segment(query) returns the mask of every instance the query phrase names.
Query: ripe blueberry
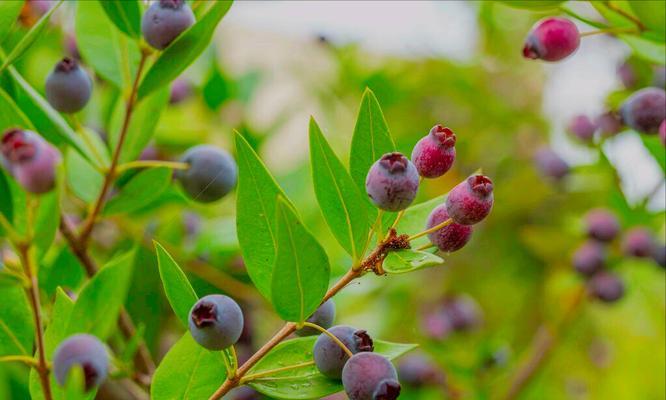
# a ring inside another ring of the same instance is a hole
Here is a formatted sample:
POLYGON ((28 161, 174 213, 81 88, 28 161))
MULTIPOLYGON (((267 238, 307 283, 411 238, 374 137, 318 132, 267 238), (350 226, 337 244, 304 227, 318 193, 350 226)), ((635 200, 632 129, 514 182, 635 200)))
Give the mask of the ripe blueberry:
POLYGON ((600 132, 603 136, 608 137, 612 136, 618 133, 622 130, 622 124, 617 114, 613 112, 609 111, 604 113, 600 115, 595 119, 595 123, 598 127, 600 132))
POLYGON ((551 149, 547 147, 543 147, 535 153, 534 160, 537 167, 543 175, 558 180, 562 179, 568 174, 570 169, 568 164, 556 153, 551 149))
POLYGON ((195 17, 190 7, 185 0, 159 0, 154 2, 144 14, 142 18, 141 27, 146 42, 156 49, 163 50, 175 39, 183 32, 195 23, 195 17))
MULTIPOLYGON (((447 226, 429 234, 429 240, 440 250, 444 252, 452 252, 460 249, 465 246, 471 237, 473 229, 471 225, 462 225, 454 222, 447 226)), ((447 212, 446 205, 443 204, 433 209, 427 220, 426 229, 429 229, 449 219, 449 216, 447 212)))
POLYGON ((88 102, 91 96, 92 88, 92 82, 89 76, 79 65, 75 60, 69 58, 65 58, 58 62, 52 71, 47 77, 45 85, 45 92, 46 98, 50 105, 59 112, 68 113, 74 113, 80 111, 88 102))
POLYGON ((666 92, 662 88, 648 87, 640 90, 634 93, 621 104, 620 109, 620 113, 622 120, 626 125, 639 132, 651 134, 657 133, 660 124, 666 117, 666 92))
POLYGON ((77 366, 83 369, 86 391, 98 386, 105 380, 108 370, 109 359, 107 351, 101 341, 94 336, 86 334, 78 334, 69 337, 58 346, 55 351, 53 361, 53 372, 58 385, 65 386, 71 368, 77 366))
POLYGON ((171 105, 180 103, 187 99, 192 93, 192 85, 187 79, 183 78, 178 78, 171 84, 170 98, 169 102, 171 105))
MULTIPOLYGON (((315 324, 327 329, 331 326, 334 320, 336 312, 335 304, 331 298, 319 306, 319 307, 307 320, 307 321, 315 324)), ((310 327, 305 327, 294 332, 299 336, 310 336, 319 334, 319 331, 310 327)))
POLYGON ((397 372, 389 360, 383 356, 375 353, 359 353, 350 358, 345 365, 342 374, 342 381, 346 392, 350 400, 392 400, 397 399, 400 393, 401 387, 397 379, 397 372))
POLYGON ((421 354, 415 354, 404 357, 398 365, 398 375, 402 384, 416 388, 427 386, 438 385, 443 383, 445 379, 441 371, 429 360, 421 354))
POLYGON ((456 154, 455 146, 456 140, 456 136, 451 129, 436 124, 430 131, 429 134, 418 141, 412 152, 412 161, 421 176, 427 178, 435 178, 443 175, 452 167, 456 154))
POLYGON ((193 199, 200 202, 212 202, 218 200, 230 192, 236 184, 237 180, 237 165, 231 156, 224 150, 208 145, 199 145, 188 150, 181 158, 182 162, 189 164, 189 168, 185 170, 176 170, 175 175, 176 179, 179 180, 186 193, 193 199))
POLYGON ((569 133, 570 133, 580 140, 586 143, 590 143, 593 141, 595 132, 597 128, 596 124, 586 115, 578 115, 573 118, 570 122, 567 129, 569 133))
POLYGON ((590 280, 588 280, 588 289, 594 297, 604 302, 613 302, 621 298, 624 293, 624 285, 620 278, 615 275, 605 271, 601 271, 592 276, 590 280))
POLYGON ((25 190, 32 193, 40 194, 50 191, 55 186, 56 174, 56 167, 60 160, 60 154, 58 150, 47 142, 39 135, 31 131, 16 129, 11 129, 3 134, 0 150, 8 170, 25 190))
POLYGON ((630 230, 625 234, 623 242, 623 250, 626 255, 637 257, 649 257, 652 255, 655 246, 652 235, 647 229, 638 227, 630 230))
POLYGON ((371 166, 366 179, 366 190, 368 195, 375 205, 381 209, 389 211, 399 211, 408 207, 415 198, 419 184, 419 176, 416 168, 413 163, 400 153, 395 152, 385 154, 371 166))
POLYGON ((620 230, 619 222, 613 213, 605 209, 596 209, 589 211, 585 217, 587 228, 587 233, 590 237, 603 242, 607 242, 611 241, 616 237, 620 230))
POLYGON ((446 202, 447 214, 457 223, 464 225, 472 225, 477 223, 484 219, 491 211, 493 204, 493 186, 492 182, 488 177, 481 175, 475 175, 469 177, 452 189, 448 195, 446 202))
MULTIPOLYGON (((342 371, 345 364, 349 358, 343 349, 326 334, 321 334, 317 339, 314 346, 313 351, 315 363, 319 371, 324 375, 330 378, 337 379, 341 377, 342 371)), ((371 352, 375 349, 371 338, 365 330, 359 330, 350 326, 338 325, 327 330, 337 338, 354 354, 362 352, 371 352)))
POLYGON ((666 245, 661 245, 659 246, 655 246, 655 248, 652 255, 653 260, 659 265, 663 268, 666 268, 666 245))
POLYGON ((588 240, 577 249, 573 256, 573 264, 576 271, 585 276, 591 276, 603 268, 606 257, 604 249, 601 243, 592 240, 588 240))
POLYGON ((242 332, 244 323, 242 311, 236 302, 228 296, 220 295, 208 295, 197 301, 190 311, 188 319, 189 323, 189 329, 194 339, 202 346, 210 350, 222 350, 236 343, 240 337, 242 332))
POLYGON ((538 21, 533 27, 526 38, 523 50, 523 57, 533 59, 541 59, 547 61, 558 61, 565 58, 570 55, 578 48, 580 41, 579 33, 575 24, 567 19, 554 17, 550 17, 538 21))

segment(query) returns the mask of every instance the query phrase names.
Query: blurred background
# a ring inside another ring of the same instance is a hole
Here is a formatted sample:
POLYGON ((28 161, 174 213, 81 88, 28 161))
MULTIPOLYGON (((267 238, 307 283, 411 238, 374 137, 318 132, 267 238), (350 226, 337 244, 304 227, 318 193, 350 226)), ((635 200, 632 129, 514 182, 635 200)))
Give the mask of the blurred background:
MULTIPOLYGON (((524 59, 521 54, 523 39, 534 22, 545 15, 491 2, 424 1, 420 2, 239 2, 235 3, 219 27, 214 44, 172 87, 170 104, 157 121, 155 140, 141 156, 145 159, 174 159, 194 143, 215 143, 233 152, 233 129, 239 130, 251 142, 326 248, 338 277, 351 263, 328 230, 314 198, 308 158, 307 123, 313 114, 336 152, 346 163, 358 105, 366 86, 376 93, 399 150, 409 155, 414 144, 439 122, 457 133, 457 161, 444 177, 423 182, 417 203, 442 194, 480 167, 495 183, 495 208, 463 250, 447 256, 444 266, 391 277, 366 276, 335 297, 339 312, 335 322, 358 326, 385 340, 420 344, 422 360, 406 359, 431 369, 428 379, 406 383, 401 399, 488 399, 506 391, 513 374, 531 348, 535 332, 562 319, 584 281, 574 273, 570 257, 585 238, 584 214, 592 208, 606 207, 618 217, 623 231, 644 225, 662 248, 665 240, 664 148, 657 139, 621 129, 586 145, 566 131, 569 123, 577 114, 595 118, 612 109, 639 87, 664 84, 662 68, 633 57, 628 47, 610 35, 586 37, 575 55, 554 65, 524 59), (535 164, 535 154, 547 146, 569 165, 568 175, 554 178, 535 164), (460 324, 441 317, 453 306, 460 324)), ((105 257, 142 241, 127 306, 155 355, 160 358, 182 333, 162 292, 151 240, 162 242, 186 270, 200 295, 222 291, 242 301, 249 321, 240 354, 248 355, 279 327, 279 320, 250 284, 241 259, 235 234, 234 196, 209 206, 189 202, 175 185, 157 201, 128 216, 111 218, 94 232, 94 253, 105 257)), ((610 267, 626 285, 625 297, 611 305, 587 299, 559 333, 550 357, 519 397, 526 399, 663 399, 666 395, 665 271, 653 259, 623 256, 619 239, 610 244, 610 267)), ((63 54, 77 55, 72 6, 59 8, 47 33, 16 65, 28 81, 41 90, 46 75, 63 54)), ((84 277, 83 270, 66 246, 55 246, 40 272, 49 296, 57 285, 76 287, 84 277)), ((97 80, 92 104, 80 118, 104 138, 112 125, 118 92, 97 80)), ((27 398, 27 375, 22 366, 0 365, 0 398, 27 398)), ((50 2, 32 0, 22 14, 22 25, 3 46, 19 38, 50 2)), ((588 3, 573 3, 570 8, 592 19, 601 18, 588 3)), ((74 200, 68 212, 74 222, 82 213, 74 200)))

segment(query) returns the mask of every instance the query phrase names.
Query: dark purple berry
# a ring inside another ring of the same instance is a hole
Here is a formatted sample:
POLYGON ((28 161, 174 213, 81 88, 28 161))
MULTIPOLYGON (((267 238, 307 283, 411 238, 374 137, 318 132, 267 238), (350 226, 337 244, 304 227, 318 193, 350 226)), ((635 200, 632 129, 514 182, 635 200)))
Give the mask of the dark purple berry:
POLYGON ((237 166, 234 160, 226 151, 213 146, 205 145, 199 145, 190 149, 182 156, 180 160, 185 163, 189 164, 189 168, 185 170, 176 170, 175 175, 176 179, 179 180, 186 193, 194 200, 207 203, 218 200, 226 195, 235 187, 237 180, 237 166))
POLYGON ((185 0, 159 0, 154 2, 144 14, 142 18, 141 28, 146 42, 156 49, 162 50, 169 46, 178 36, 195 23, 195 17, 190 7, 185 0))
POLYGON ((479 306, 473 298, 463 295, 459 295, 445 300, 443 310, 444 314, 449 320, 451 328, 455 331, 463 332, 472 330, 481 324, 481 312, 479 306))
POLYGON ((247 386, 241 386, 231 390, 228 395, 224 397, 227 400, 261 400, 263 397, 257 392, 253 389, 247 386))
POLYGON ((620 65, 617 69, 617 75, 625 88, 631 88, 635 86, 637 81, 636 75, 633 66, 628 62, 626 61, 620 65))
POLYGON ((85 387, 86 391, 100 385, 106 378, 108 371, 109 361, 109 357, 106 349, 102 342, 94 336, 86 334, 78 334, 69 337, 58 345, 55 351, 53 361, 53 372, 57 383, 61 386, 65 386, 70 371, 72 367, 78 367, 82 368, 85 381, 85 387))
POLYGON ((570 133, 580 140, 586 143, 592 143, 594 138, 595 131, 597 130, 597 126, 588 116, 584 115, 578 115, 573 118, 570 122, 567 129, 569 133, 570 133))
MULTIPOLYGON (((326 334, 321 334, 317 339, 314 346, 313 351, 315 363, 319 371, 324 375, 330 378, 337 379, 341 377, 342 371, 345 364, 349 358, 343 349, 326 334)), ((341 341, 353 354, 364 352, 371 352, 375 349, 371 338, 365 330, 359 330, 350 326, 338 325, 327 330, 341 341)))
POLYGON ((452 130, 441 125, 436 125, 430 130, 429 134, 418 141, 412 152, 412 160, 418 172, 422 177, 429 178, 435 178, 443 175, 452 167, 456 154, 455 146, 456 140, 456 136, 452 130))
POLYGON ((597 241, 589 240, 579 247, 574 254, 572 262, 576 271, 585 276, 591 276, 602 269, 605 263, 606 256, 603 245, 597 241))
POLYGON ((92 90, 92 82, 86 71, 82 69, 74 59, 66 58, 57 63, 54 69, 47 77, 45 87, 45 92, 46 98, 51 106, 59 112, 68 113, 74 113, 83 109, 90 99, 92 90))
POLYGON ((626 255, 637 257, 650 257, 654 250, 655 244, 651 232, 644 228, 637 227, 630 230, 625 234, 623 242, 623 250, 626 255))
POLYGON ((244 323, 242 311, 236 302, 228 296, 220 295, 208 295, 197 301, 190 311, 188 319, 190 332, 197 343, 210 350, 222 350, 236 343, 240 337, 242 332, 244 323))
POLYGON ((659 265, 663 268, 666 268, 666 245, 658 245, 657 247, 656 245, 652 255, 653 260, 659 265))
POLYGON ((610 242, 617 236, 620 230, 619 222, 613 213, 604 209, 595 209, 590 211, 589 211, 585 217, 587 228, 587 233, 590 237, 603 242, 610 242))
POLYGON ((666 92, 660 88, 649 87, 640 90, 634 93, 621 104, 620 109, 620 114, 624 124, 637 131, 643 133, 653 134, 658 132, 659 126, 666 117, 666 92))
POLYGON ((620 278, 615 275, 605 271, 601 271, 591 277, 588 282, 588 289, 592 296, 604 302, 613 302, 621 298, 624 293, 624 285, 620 278))
POLYGON ((178 78, 173 82, 171 86, 170 97, 169 101, 171 105, 180 103, 189 98, 192 93, 192 86, 190 82, 186 79, 182 78, 178 78))
POLYGON ((342 382, 346 392, 350 400, 393 400, 398 398, 401 388, 398 382, 397 372, 390 361, 384 356, 374 353, 359 353, 350 358, 345 365, 342 374, 342 382))
POLYGON ((446 202, 447 214, 457 223, 464 225, 472 225, 477 223, 484 219, 491 211, 493 204, 493 186, 492 182, 488 177, 481 175, 474 175, 459 184, 449 192, 446 202))
POLYGON ((441 385, 445 380, 443 373, 439 370, 435 364, 421 354, 415 354, 404 357, 398 365, 398 375, 402 384, 416 388, 428 386, 441 385))
POLYGON ((540 149, 535 153, 534 160, 537 167, 543 175, 554 179, 559 180, 565 177, 569 173, 570 169, 569 165, 556 153, 552 149, 545 147, 540 149))
POLYGON ((616 113, 608 111, 600 115, 596 118, 595 123, 598 127, 600 132, 603 136, 608 137, 612 136, 618 133, 622 130, 622 123, 619 117, 616 113))
POLYGON ((533 27, 526 38, 523 50, 523 57, 533 59, 541 59, 547 61, 558 61, 565 58, 573 53, 578 47, 580 42, 580 38, 578 30, 575 24, 567 19, 555 17, 550 17, 538 21, 533 27))
MULTIPOLYGON (((329 299, 320 306, 307 320, 309 322, 320 326, 327 329, 331 326, 334 320, 336 312, 335 304, 332 299, 329 299)), ((294 332, 299 336, 310 336, 319 334, 319 331, 310 327, 305 327, 294 332)))
POLYGON ((366 190, 368 195, 374 204, 382 210, 393 211, 399 211, 408 207, 412 202, 416 196, 419 184, 419 176, 416 167, 403 154, 396 152, 385 154, 371 166, 366 179, 366 190))
MULTIPOLYGON (((456 251, 464 247, 471 237, 473 229, 471 225, 462 225, 454 222, 449 225, 429 234, 429 239, 440 251, 447 252, 451 252, 456 251)), ((434 209, 429 216, 426 225, 427 230, 449 219, 449 216, 447 212, 446 205, 442 204, 434 209)))
POLYGON ((56 179, 56 167, 61 158, 58 150, 47 142, 39 135, 31 131, 16 129, 10 129, 3 135, 0 149, 4 163, 11 174, 26 191, 38 194, 48 192, 54 188, 56 179))

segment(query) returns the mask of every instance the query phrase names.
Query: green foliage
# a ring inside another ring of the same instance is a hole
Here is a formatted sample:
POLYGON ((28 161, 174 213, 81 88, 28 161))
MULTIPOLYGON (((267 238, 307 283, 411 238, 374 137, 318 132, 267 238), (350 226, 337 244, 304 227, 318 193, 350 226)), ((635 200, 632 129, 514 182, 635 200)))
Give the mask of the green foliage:
POLYGON ((141 33, 141 9, 138 0, 98 0, 100 4, 109 18, 116 26, 120 30, 126 34, 136 39, 140 37, 141 33))
POLYGON ((196 302, 198 298, 195 292, 186 276, 178 265, 163 247, 159 243, 155 242, 159 271, 165 293, 174 312, 183 324, 187 327, 189 311, 196 302))
POLYGON ((34 326, 30 309, 23 288, 18 286, 2 288, 2 302, 0 302, 0 356, 9 355, 31 355, 34 334, 34 326))
POLYGON ((5 1, 0 3, 0 44, 4 40, 6 36, 11 30, 23 6, 23 1, 5 1))
POLYGON ((425 268, 441 265, 444 261, 441 257, 425 251, 407 250, 401 250, 389 253, 385 260, 384 259, 383 267, 386 272, 390 274, 398 274, 410 272, 425 268))
POLYGON ((109 200, 104 210, 104 215, 111 215, 119 213, 130 213, 140 209, 150 204, 157 199, 170 185, 172 175, 172 171, 167 168, 150 168, 142 171, 138 173, 125 184, 117 195, 109 200))

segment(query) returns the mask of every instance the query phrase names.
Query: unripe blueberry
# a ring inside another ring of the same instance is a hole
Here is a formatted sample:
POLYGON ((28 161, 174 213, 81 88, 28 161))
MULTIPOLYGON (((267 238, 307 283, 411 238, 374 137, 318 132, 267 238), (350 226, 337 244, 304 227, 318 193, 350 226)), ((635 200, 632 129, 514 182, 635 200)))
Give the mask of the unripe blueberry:
POLYGON ((234 160, 226 151, 210 145, 199 145, 190 149, 182 156, 180 160, 185 163, 189 164, 189 168, 185 170, 176 170, 175 175, 176 179, 179 180, 186 193, 193 199, 200 202, 212 202, 218 200, 230 192, 236 184, 237 180, 237 166, 234 160))
POLYGON ((613 302, 621 298, 624 294, 624 285, 620 278, 615 275, 605 271, 601 271, 594 275, 588 282, 588 289, 594 297, 604 302, 613 302))
POLYGON ((588 212, 585 217, 587 228, 587 233, 590 237, 603 242, 610 242, 617 236, 620 230, 619 222, 613 213, 605 209, 595 209, 588 212))
POLYGON ((64 341, 59 344, 55 351, 53 361, 53 372, 58 385, 65 386, 70 371, 72 367, 79 367, 83 369, 86 391, 98 386, 105 380, 108 370, 109 359, 107 351, 102 342, 94 336, 86 334, 78 334, 69 337, 64 341))
POLYGON ((586 143, 592 143, 597 126, 588 116, 584 115, 578 115, 573 118, 570 122, 567 129, 569 133, 570 133, 580 140, 586 143))
POLYGON ((576 271, 585 276, 591 276, 603 268, 606 258, 604 249, 602 244, 592 240, 588 240, 579 247, 574 254, 572 262, 576 271))
POLYGON ((81 68, 75 60, 68 58, 64 58, 59 62, 47 77, 45 85, 45 92, 46 98, 51 106, 59 112, 68 113, 74 113, 83 109, 90 99, 92 90, 92 82, 85 70, 81 68))
POLYGON ((575 24, 567 19, 555 17, 550 17, 538 21, 533 27, 526 38, 523 50, 523 57, 533 59, 541 59, 547 61, 558 61, 565 58, 573 53, 578 47, 580 42, 580 38, 578 30, 575 24))
POLYGON ((9 171, 23 188, 29 192, 39 194, 47 192, 54 188, 56 177, 56 167, 61 158, 58 150, 47 142, 39 135, 31 131, 16 129, 11 129, 3 134, 1 145, 1 154, 9 171))
POLYGON ((623 250, 626 255, 637 257, 649 257, 652 255, 655 246, 652 234, 647 229, 638 227, 630 230, 625 234, 623 242, 623 250))
POLYGON ((659 136, 661 140, 663 145, 666 146, 666 120, 665 120, 660 124, 659 131, 659 136))
POLYGON ((416 196, 419 184, 419 176, 416 168, 412 162, 399 152, 394 152, 385 154, 371 166, 366 179, 366 190, 368 195, 374 204, 382 210, 393 211, 399 211, 408 207, 412 202, 416 196))
POLYGON ((398 398, 401 388, 398 382, 397 373, 390 361, 384 356, 374 353, 359 353, 350 358, 344 367, 342 374, 342 382, 346 392, 350 400, 393 400, 398 398))
POLYGON ((598 127, 600 132, 603 136, 609 137, 614 135, 618 133, 622 130, 622 124, 617 114, 609 111, 604 113, 600 115, 596 118, 595 123, 598 127))
MULTIPOLYGON (((345 364, 349 358, 343 349, 326 334, 321 334, 316 341, 313 350, 315 364, 320 372, 324 375, 330 378, 337 379, 341 377, 342 371, 345 364)), ((371 338, 365 330, 359 330, 350 326, 338 325, 327 330, 337 338, 354 354, 362 352, 371 352, 375 349, 371 338)))
POLYGON ((163 50, 175 39, 183 32, 195 23, 195 17, 190 7, 185 0, 159 0, 154 2, 144 14, 142 18, 141 28, 146 42, 156 49, 163 50))
MULTIPOLYGON (((473 229, 471 225, 462 225, 454 222, 449 225, 429 234, 429 239, 440 251, 447 252, 452 252, 460 249, 465 246, 471 237, 473 229)), ((445 203, 433 209, 427 220, 426 229, 429 229, 449 219, 445 203)))
POLYGON ((545 147, 540 149, 535 153, 534 160, 537 167, 543 175, 550 177, 556 180, 559 180, 563 178, 568 174, 570 169, 568 164, 556 153, 550 148, 545 147))
POLYGON ((469 177, 452 189, 448 195, 446 202, 446 208, 449 215, 455 222, 464 225, 472 225, 477 223, 484 219, 491 211, 493 204, 493 186, 492 182, 488 177, 481 175, 475 175, 469 177))
POLYGON ((634 93, 621 104, 620 109, 620 113, 622 120, 626 125, 639 132, 651 134, 657 133, 661 123, 666 117, 666 92, 662 88, 648 87, 640 90, 634 93))
POLYGON ((440 370, 429 360, 421 354, 414 354, 403 358, 398 365, 398 375, 402 384, 416 388, 442 384, 445 380, 444 376, 440 370))
POLYGON ((418 172, 422 177, 429 178, 435 178, 443 175, 452 167, 456 154, 455 145, 456 141, 456 137, 452 130, 437 124, 430 130, 429 134, 418 141, 413 150, 411 158, 418 172))
POLYGON ((659 246, 655 246, 655 248, 652 255, 653 260, 659 265, 663 268, 666 268, 666 245, 661 245, 659 246))
MULTIPOLYGON (((320 306, 307 320, 309 322, 320 326, 327 329, 331 326, 334 320, 336 312, 335 304, 332 299, 329 299, 320 306)), ((310 336, 319 334, 319 331, 310 327, 305 327, 294 332, 299 336, 310 336)))
POLYGON ((202 346, 210 350, 221 350, 227 348, 237 342, 241 335, 244 323, 242 311, 236 302, 228 296, 220 295, 208 295, 197 301, 190 311, 188 319, 189 323, 189 329, 194 339, 202 346))
POLYGON ((191 83, 187 80, 183 78, 178 78, 172 83, 171 87, 169 103, 173 105, 180 103, 187 99, 192 93, 192 87, 191 83))

